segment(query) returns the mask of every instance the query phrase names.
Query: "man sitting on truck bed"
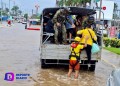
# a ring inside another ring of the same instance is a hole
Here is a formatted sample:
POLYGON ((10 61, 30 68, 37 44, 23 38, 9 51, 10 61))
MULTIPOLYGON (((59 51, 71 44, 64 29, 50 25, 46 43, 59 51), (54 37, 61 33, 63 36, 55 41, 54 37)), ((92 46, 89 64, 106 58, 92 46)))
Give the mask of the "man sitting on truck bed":
MULTIPOLYGON (((62 8, 64 9, 59 9, 55 14, 53 18, 54 28, 55 34, 54 35, 55 43, 58 44, 58 36, 62 31, 62 41, 63 39, 62 44, 67 44, 66 35, 66 28, 64 24, 66 21, 67 20, 72 26, 72 22, 68 19, 67 18, 68 13, 69 15, 70 9, 68 8, 62 8)), ((60 34, 60 36, 61 36, 61 35, 60 34)))

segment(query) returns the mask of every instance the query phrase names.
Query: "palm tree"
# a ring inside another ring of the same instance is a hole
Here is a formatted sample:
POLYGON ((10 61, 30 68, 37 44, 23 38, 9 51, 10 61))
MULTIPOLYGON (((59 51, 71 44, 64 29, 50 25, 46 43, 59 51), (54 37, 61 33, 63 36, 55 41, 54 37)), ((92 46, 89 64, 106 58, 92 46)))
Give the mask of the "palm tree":
POLYGON ((22 13, 22 11, 20 10, 18 10, 18 14, 21 15, 22 13))
POLYGON ((8 7, 7 9, 6 7, 5 10, 8 14, 9 10, 8 7))
POLYGON ((9 9, 7 8, 6 7, 4 11, 8 16, 9 9))
POLYGON ((17 15, 18 13, 19 7, 17 6, 12 6, 14 7, 10 10, 12 10, 14 15, 17 15))
POLYGON ((26 12, 24 15, 24 19, 25 17, 27 21, 28 18, 28 14, 26 12))

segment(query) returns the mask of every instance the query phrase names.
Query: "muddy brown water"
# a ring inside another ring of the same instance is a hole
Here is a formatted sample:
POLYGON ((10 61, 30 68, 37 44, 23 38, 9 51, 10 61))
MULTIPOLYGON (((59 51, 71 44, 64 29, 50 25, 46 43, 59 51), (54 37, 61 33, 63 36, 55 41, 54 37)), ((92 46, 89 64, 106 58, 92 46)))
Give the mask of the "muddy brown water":
MULTIPOLYGON (((29 31, 24 29, 24 25, 20 24, 15 24, 14 26, 7 28, 0 28, 0 69, 0 86, 106 86, 106 82, 109 75, 114 68, 102 61, 100 61, 97 63, 95 72, 86 71, 84 70, 80 70, 79 77, 79 79, 78 80, 74 80, 73 76, 74 74, 74 72, 71 78, 67 78, 67 75, 68 69, 62 68, 52 68, 42 69, 40 68, 39 45, 39 38, 40 34, 39 31, 29 31), (26 80, 16 80, 16 78, 13 82, 9 82, 4 80, 5 74, 6 72, 20 73, 29 73, 30 75, 30 77, 26 80)), ((103 51, 102 57, 105 59, 107 59, 108 54, 110 56, 108 51, 103 51)), ((116 63, 116 59, 115 61, 116 65, 120 65, 116 63)), ((108 60, 109 61, 110 57, 108 60)))

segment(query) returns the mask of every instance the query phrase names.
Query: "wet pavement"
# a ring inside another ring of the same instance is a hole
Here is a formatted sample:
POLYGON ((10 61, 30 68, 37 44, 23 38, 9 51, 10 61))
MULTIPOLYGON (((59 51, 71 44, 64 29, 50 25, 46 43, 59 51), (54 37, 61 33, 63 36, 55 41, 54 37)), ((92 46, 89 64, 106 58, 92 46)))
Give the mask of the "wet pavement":
POLYGON ((21 73, 29 73, 31 77, 36 78, 39 71, 39 39, 39 31, 29 31, 24 29, 24 25, 20 24, 14 24, 14 26, 5 28, 7 27, 0 28, 0 60, 0 86, 34 86, 34 81, 30 79, 24 80, 15 80, 11 82, 9 80, 9 82, 4 80, 5 74, 5 73, 9 72, 13 72, 14 74, 21 73))
POLYGON ((78 80, 74 80, 73 75, 72 78, 68 79, 67 76, 68 69, 62 68, 54 68, 42 69, 40 68, 39 51, 39 38, 40 34, 39 31, 26 30, 24 29, 24 25, 16 23, 14 26, 5 28, 0 28, 0 70, 0 86, 106 86, 106 82, 109 75, 114 68, 113 65, 119 67, 120 65, 120 56, 112 53, 108 51, 104 50, 103 51, 102 56, 102 60, 101 60, 97 63, 95 72, 93 72, 81 70, 80 71, 79 75, 80 75, 78 80), (9 81, 4 81, 5 73, 12 72, 15 74, 22 73, 26 73, 30 74, 30 77, 26 80, 15 80, 11 82, 9 81))

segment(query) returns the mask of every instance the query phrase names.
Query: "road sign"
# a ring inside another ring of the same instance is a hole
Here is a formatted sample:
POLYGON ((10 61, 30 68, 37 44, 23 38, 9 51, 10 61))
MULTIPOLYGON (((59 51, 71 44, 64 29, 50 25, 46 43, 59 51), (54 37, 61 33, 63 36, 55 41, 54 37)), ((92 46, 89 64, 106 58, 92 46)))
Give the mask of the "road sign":
POLYGON ((106 6, 103 6, 102 9, 105 10, 106 10, 106 6))

